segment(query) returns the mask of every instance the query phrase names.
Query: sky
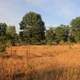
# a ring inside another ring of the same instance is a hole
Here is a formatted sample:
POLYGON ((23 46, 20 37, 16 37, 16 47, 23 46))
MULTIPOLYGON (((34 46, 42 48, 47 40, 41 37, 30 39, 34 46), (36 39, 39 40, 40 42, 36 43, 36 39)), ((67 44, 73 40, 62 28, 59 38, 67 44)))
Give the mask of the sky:
POLYGON ((19 29, 19 24, 22 19, 23 16, 30 11, 31 11, 41 14, 42 18, 45 23, 45 26, 50 27, 48 26, 53 26, 63 24, 69 24, 71 20, 78 16, 80 16, 80 0, 0 0, 0 22, 5 22, 9 25, 15 25, 18 33, 19 29))

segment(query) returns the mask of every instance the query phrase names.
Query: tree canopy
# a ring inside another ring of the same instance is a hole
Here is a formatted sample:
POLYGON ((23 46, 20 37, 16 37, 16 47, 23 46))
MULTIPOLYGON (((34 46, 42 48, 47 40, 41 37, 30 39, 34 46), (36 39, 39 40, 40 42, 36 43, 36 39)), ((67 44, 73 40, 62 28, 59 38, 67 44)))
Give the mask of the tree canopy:
POLYGON ((51 27, 51 26, 47 29, 46 30, 45 23, 42 19, 42 16, 40 14, 33 12, 29 12, 25 14, 22 18, 21 22, 19 23, 20 27, 19 35, 17 32, 16 34, 16 26, 9 26, 5 23, 0 23, 0 51, 6 50, 5 49, 5 47, 10 45, 11 47, 11 45, 22 44, 22 45, 25 44, 25 45, 28 44, 51 44, 55 43, 60 44, 61 42, 65 43, 70 42, 70 43, 74 42, 75 43, 79 43, 80 41, 80 16, 75 18, 71 20, 70 24, 66 25, 62 24, 55 27, 51 27))
POLYGON ((71 27, 80 29, 80 16, 78 17, 77 17, 74 19, 72 19, 71 24, 70 22, 71 26, 71 27))
POLYGON ((6 34, 6 32, 7 24, 5 23, 0 23, 0 36, 2 36, 6 34))
POLYGON ((25 40, 25 41, 33 43, 37 42, 41 42, 39 41, 44 40, 45 36, 45 25, 42 19, 40 14, 34 12, 31 12, 27 13, 27 14, 23 16, 22 21, 20 23, 20 29, 24 31, 20 32, 22 33, 25 40))

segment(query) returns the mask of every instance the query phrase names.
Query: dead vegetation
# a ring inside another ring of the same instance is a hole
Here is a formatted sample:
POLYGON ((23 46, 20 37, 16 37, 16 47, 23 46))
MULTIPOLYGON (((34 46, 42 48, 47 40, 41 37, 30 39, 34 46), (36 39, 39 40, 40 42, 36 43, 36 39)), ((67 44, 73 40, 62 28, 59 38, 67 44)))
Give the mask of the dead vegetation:
POLYGON ((5 53, 4 54, 0 54, 0 80, 80 80, 80 51, 79 47, 80 49, 80 44, 74 44, 72 45, 57 45, 53 46, 49 45, 40 45, 42 46, 38 45, 39 46, 35 45, 23 46, 18 46, 7 48, 5 53))

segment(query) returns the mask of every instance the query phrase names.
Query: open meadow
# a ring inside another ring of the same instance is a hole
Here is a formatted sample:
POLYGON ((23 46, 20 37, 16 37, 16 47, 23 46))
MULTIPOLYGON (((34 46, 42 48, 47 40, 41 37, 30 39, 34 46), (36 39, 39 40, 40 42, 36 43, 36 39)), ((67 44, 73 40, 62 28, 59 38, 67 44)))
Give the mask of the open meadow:
POLYGON ((66 44, 68 45, 33 45, 21 46, 17 46, 6 48, 6 52, 4 54, 0 54, 0 80, 80 80, 80 44, 74 44, 70 45, 66 44))

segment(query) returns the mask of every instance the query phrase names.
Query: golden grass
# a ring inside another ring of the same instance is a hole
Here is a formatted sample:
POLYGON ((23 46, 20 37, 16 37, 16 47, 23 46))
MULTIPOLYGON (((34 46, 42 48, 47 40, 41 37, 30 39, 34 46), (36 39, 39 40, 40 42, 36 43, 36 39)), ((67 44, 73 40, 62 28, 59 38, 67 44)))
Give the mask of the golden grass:
POLYGON ((5 54, 1 54, 0 57, 0 80, 80 80, 80 66, 79 68, 80 64, 80 44, 75 44, 71 45, 34 45, 22 46, 18 46, 7 48, 6 47, 6 51, 5 54))

